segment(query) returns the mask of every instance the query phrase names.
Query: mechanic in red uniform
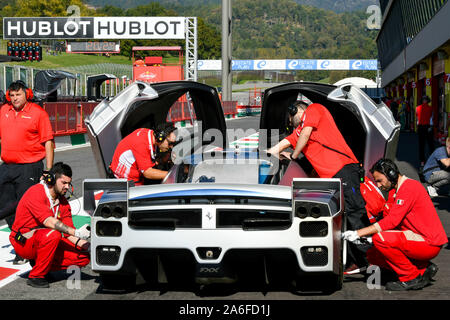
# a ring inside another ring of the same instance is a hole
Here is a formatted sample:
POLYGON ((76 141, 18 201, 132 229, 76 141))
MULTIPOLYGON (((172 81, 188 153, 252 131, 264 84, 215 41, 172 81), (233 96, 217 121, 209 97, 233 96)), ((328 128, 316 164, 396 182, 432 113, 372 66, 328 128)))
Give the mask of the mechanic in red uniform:
POLYGON ((420 169, 422 169, 424 165, 426 160, 425 149, 425 143, 428 143, 429 153, 430 155, 434 150, 433 132, 432 119, 433 111, 432 106, 429 105, 431 99, 427 96, 422 97, 422 104, 416 107, 417 127, 418 136, 419 150, 420 169))
MULTIPOLYGON (((1 107, 0 116, 1 158, 3 162, 0 166, 0 219, 5 219, 10 229, 14 221, 15 213, 18 202, 27 189, 34 184, 38 183, 44 168, 43 160, 45 157, 47 170, 52 168, 54 156, 53 132, 47 112, 38 105, 31 102, 33 95, 32 90, 26 87, 25 83, 19 80, 10 84, 6 96, 7 103, 1 107)), ((23 264, 27 261, 16 255, 13 264, 23 264)))
POLYGON ((392 270, 398 275, 399 281, 386 283, 386 289, 392 291, 401 291, 415 289, 421 289, 430 283, 439 268, 429 260, 436 257, 442 248, 448 241, 445 231, 433 204, 427 192, 420 182, 408 178, 400 173, 394 162, 388 159, 381 159, 370 169, 377 184, 382 190, 389 191, 389 208, 381 220, 365 228, 343 232, 343 238, 350 241, 359 242, 361 237, 372 236, 373 247, 367 251, 369 262, 382 268, 392 270))
POLYGON ((66 269, 70 266, 85 266, 90 262, 89 255, 90 244, 87 240, 90 235, 87 224, 78 229, 74 228, 70 206, 65 195, 71 185, 72 170, 69 165, 57 162, 40 183, 34 185, 27 190, 21 199, 17 208, 16 218, 11 231, 9 239, 15 250, 20 256, 30 260, 32 267, 27 280, 28 285, 39 288, 48 288, 49 284, 45 277, 49 272, 66 269))
MULTIPOLYGON (((358 161, 344 139, 336 125, 330 113, 323 105, 316 103, 309 105, 302 101, 298 101, 288 108, 290 123, 296 128, 293 133, 268 150, 270 154, 281 154, 294 161, 302 151, 317 173, 322 178, 341 178, 343 183, 345 206, 345 212, 347 219, 348 229, 358 229, 370 225, 365 207, 365 202, 360 191, 360 185, 361 181, 358 161), (295 149, 291 155, 282 151, 291 146, 295 149)), ((369 246, 349 244, 349 250, 348 265, 344 273, 349 274, 359 273, 367 266, 366 253, 369 246)))
POLYGON ((154 168, 157 164, 155 159, 158 152, 167 152, 174 146, 176 137, 175 132, 176 128, 172 124, 168 123, 159 126, 154 130, 143 128, 137 129, 120 141, 114 153, 110 168, 116 178, 124 178, 135 181, 135 185, 140 185, 144 184, 144 179, 157 180, 161 180, 165 178, 168 172, 154 168))

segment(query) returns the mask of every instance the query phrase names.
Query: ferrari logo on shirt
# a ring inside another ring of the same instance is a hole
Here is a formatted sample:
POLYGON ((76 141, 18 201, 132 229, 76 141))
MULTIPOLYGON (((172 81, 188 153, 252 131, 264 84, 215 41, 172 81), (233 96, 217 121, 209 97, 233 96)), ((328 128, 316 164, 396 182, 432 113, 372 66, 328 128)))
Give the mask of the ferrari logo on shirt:
POLYGON ((403 205, 404 204, 404 200, 400 199, 399 199, 396 201, 397 205, 403 205))

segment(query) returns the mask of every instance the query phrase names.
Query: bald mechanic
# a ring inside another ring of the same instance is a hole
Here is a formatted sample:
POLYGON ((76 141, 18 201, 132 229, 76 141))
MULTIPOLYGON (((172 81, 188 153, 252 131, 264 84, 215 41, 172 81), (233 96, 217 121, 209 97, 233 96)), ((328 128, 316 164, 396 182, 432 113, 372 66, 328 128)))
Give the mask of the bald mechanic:
POLYGON ((386 283, 386 290, 393 291, 401 291, 421 289, 430 283, 439 268, 430 261, 438 255, 444 244, 448 242, 447 236, 434 206, 427 192, 420 182, 401 175, 395 163, 388 159, 381 159, 370 168, 375 181, 380 189, 389 192, 388 202, 390 205, 381 220, 367 227, 355 230, 349 230, 343 233, 343 238, 349 241, 358 242, 361 237, 372 236, 373 247, 369 249, 367 253, 369 262, 382 268, 392 270, 397 274, 399 280, 386 283))
MULTIPOLYGON (((47 170, 52 167, 54 158, 53 130, 47 112, 38 105, 31 102, 33 95, 32 90, 26 87, 25 83, 19 80, 10 84, 6 94, 7 103, 2 106, 0 112, 1 158, 3 162, 0 166, 0 219, 5 218, 10 229, 14 221, 15 213, 18 202, 27 189, 34 184, 38 183, 44 168, 43 160, 45 157, 45 166, 47 170)), ((16 255, 13 264, 26 264, 26 260, 16 255)))
MULTIPOLYGON (((293 133, 268 150, 270 154, 279 154, 284 150, 292 146, 295 151, 291 154, 281 153, 290 160, 298 159, 301 151, 309 161, 320 178, 341 178, 344 190, 345 212, 347 219, 348 229, 357 229, 370 225, 365 207, 365 202, 360 191, 360 175, 358 161, 344 139, 336 125, 330 113, 323 105, 316 103, 309 105, 302 101, 298 101, 288 108, 289 122, 295 129, 293 133)), ((349 262, 343 274, 352 274, 362 272, 367 266, 366 254, 367 246, 349 244, 349 262)))
POLYGON ((116 178, 123 178, 134 181, 136 186, 144 184, 145 179, 154 180, 158 181, 164 179, 169 171, 154 168, 157 164, 156 155, 161 152, 168 152, 176 143, 175 127, 170 123, 166 123, 158 126, 155 130, 144 128, 137 129, 122 140, 118 145, 115 151, 110 168, 116 178))
POLYGON ((71 266, 85 267, 90 261, 90 244, 87 240, 90 235, 87 224, 78 229, 74 228, 70 205, 65 197, 65 195, 71 186, 72 176, 72 169, 67 165, 58 161, 40 183, 34 185, 27 190, 21 199, 17 208, 16 218, 12 227, 9 239, 15 250, 19 255, 29 260, 32 267, 28 277, 27 284, 37 288, 48 288, 49 284, 46 276, 50 271, 64 270, 71 266))

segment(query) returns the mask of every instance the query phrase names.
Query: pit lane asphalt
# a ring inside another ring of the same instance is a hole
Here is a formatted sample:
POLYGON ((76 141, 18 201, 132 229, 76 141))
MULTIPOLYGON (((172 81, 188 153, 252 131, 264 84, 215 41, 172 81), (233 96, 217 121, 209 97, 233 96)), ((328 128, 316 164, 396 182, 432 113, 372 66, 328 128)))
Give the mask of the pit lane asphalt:
MULTIPOLYGON (((26 285, 27 274, 0 289, 0 300, 19 300, 23 299, 42 300, 172 300, 230 300, 234 301, 243 300, 336 300, 450 300, 450 247, 447 243, 441 251, 438 257, 433 260, 439 267, 439 271, 435 277, 436 281, 430 286, 418 291, 398 292, 387 292, 382 285, 381 289, 368 289, 363 276, 357 275, 345 278, 342 290, 326 295, 307 292, 293 292, 286 288, 266 288, 208 287, 201 290, 189 288, 182 288, 157 290, 144 286, 140 287, 135 291, 121 294, 103 292, 97 274, 91 271, 89 266, 82 269, 79 289, 73 287, 72 275, 63 271, 51 273, 54 279, 50 282, 50 289, 36 289, 26 285)), ((84 178, 96 178, 98 175, 90 147, 55 153, 55 161, 63 161, 69 163, 74 171, 75 195, 81 196, 81 183, 84 178)), ((396 161, 402 173, 411 178, 418 179, 417 169, 418 165, 417 137, 416 133, 401 133, 396 161)), ((450 236, 450 197, 436 197, 433 201, 446 231, 450 236)), ((259 117, 250 117, 226 122, 229 128, 257 128, 259 123, 259 117)))

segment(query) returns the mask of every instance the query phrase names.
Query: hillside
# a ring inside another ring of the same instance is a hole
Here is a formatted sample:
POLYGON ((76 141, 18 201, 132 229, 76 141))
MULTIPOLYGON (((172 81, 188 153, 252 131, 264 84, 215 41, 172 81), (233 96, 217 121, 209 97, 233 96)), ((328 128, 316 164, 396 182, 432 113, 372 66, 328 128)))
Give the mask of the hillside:
MULTIPOLYGON (((331 11, 296 4, 293 0, 280 0, 276 1, 268 0, 241 0, 233 2, 233 58, 238 59, 264 58, 269 59, 299 58, 310 59, 325 59, 329 58, 338 59, 372 59, 377 57, 377 50, 375 42, 376 31, 371 31, 366 29, 367 14, 363 11, 350 12, 339 14, 331 11)), ((214 0, 204 0, 194 6, 165 5, 172 12, 182 16, 194 16, 201 17, 205 24, 212 27, 216 30, 215 36, 220 36, 221 24, 221 7, 208 4, 214 0)), ((144 11, 135 9, 123 10, 108 6, 100 10, 105 15, 125 15, 138 14, 144 11)), ((166 1, 172 3, 180 2, 181 0, 166 1)), ((200 29, 199 36, 203 36, 200 29)))
MULTIPOLYGON (((296 0, 294 1, 301 5, 307 5, 333 11, 339 13, 353 11, 365 11, 368 6, 373 5, 379 5, 379 0, 296 0)), ((97 7, 102 7, 106 5, 110 5, 126 9, 141 5, 149 4, 149 0, 88 0, 87 3, 97 7)), ((222 0, 154 0, 165 6, 199 6, 210 5, 217 6, 221 4, 222 0)), ((241 1, 233 1, 233 6, 241 1)))
MULTIPOLYGON (((367 30, 366 23, 368 16, 364 11, 338 13, 309 6, 298 5, 294 0, 280 0, 276 1, 268 0, 242 0, 234 1, 232 14, 233 20, 232 28, 233 32, 233 59, 285 59, 289 58, 312 59, 376 59, 378 54, 375 39, 377 31, 367 30)), ((183 16, 197 15, 202 17, 206 23, 213 26, 220 31, 221 19, 221 6, 208 5, 188 6, 166 5, 174 11, 183 16)), ((314 81, 329 77, 331 82, 340 78, 350 76, 374 77, 376 72, 362 72, 358 73, 342 71, 304 71, 297 74, 300 78, 314 81)))
MULTIPOLYGON (((233 59, 377 59, 377 50, 375 40, 377 32, 366 29, 368 15, 363 11, 337 13, 332 11, 297 4, 294 0, 241 0, 233 2, 233 44, 232 53, 233 59)), ((87 14, 102 16, 198 16, 198 59, 221 59, 221 6, 213 3, 217 0, 194 1, 190 0, 166 0, 163 5, 157 2, 150 2, 145 5, 124 9, 108 5, 87 14), (196 5, 186 6, 189 2, 196 5)), ((374 77, 375 72, 364 72, 354 73, 343 71, 303 71, 297 73, 297 78, 315 81, 328 78, 330 82, 348 76, 374 77)), ((121 54, 130 57, 132 45, 185 45, 183 40, 121 40, 121 54)), ((30 0, 15 0, 23 5, 20 10, 25 10, 30 0)), ((17 5, 2 10, 2 14, 10 14, 17 5)), ((122 0, 123 5, 132 0, 122 0)), ((40 0, 31 0, 36 4, 40 0)), ((355 1, 343 1, 349 4, 355 1)), ((115 0, 109 0, 110 5, 115 0)))

